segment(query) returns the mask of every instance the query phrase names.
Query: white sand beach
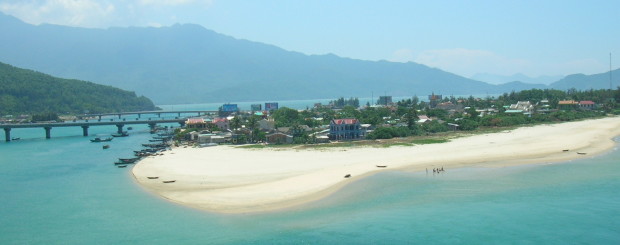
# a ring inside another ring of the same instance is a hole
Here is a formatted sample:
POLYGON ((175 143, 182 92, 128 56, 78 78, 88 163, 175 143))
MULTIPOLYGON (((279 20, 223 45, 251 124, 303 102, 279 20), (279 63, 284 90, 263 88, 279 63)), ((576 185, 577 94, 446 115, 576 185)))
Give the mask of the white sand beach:
POLYGON ((146 189, 171 201, 203 210, 228 213, 267 211, 290 207, 319 199, 332 193, 340 187, 370 174, 397 169, 423 171, 441 167, 447 170, 465 166, 488 167, 498 167, 521 164, 557 162, 590 157, 607 151, 615 145, 612 138, 620 134, 620 116, 600 119, 520 128, 504 132, 457 138, 446 143, 409 146, 395 146, 387 148, 366 147, 310 149, 306 150, 284 149, 242 149, 231 146, 221 146, 202 148, 175 148, 161 156, 145 158, 132 169, 136 181, 146 189), (175 180, 175 183, 162 183, 167 180, 175 180), (388 165, 380 169, 375 165, 388 165), (344 178, 348 173, 352 177, 344 178), (147 177, 159 177, 154 180, 147 177))

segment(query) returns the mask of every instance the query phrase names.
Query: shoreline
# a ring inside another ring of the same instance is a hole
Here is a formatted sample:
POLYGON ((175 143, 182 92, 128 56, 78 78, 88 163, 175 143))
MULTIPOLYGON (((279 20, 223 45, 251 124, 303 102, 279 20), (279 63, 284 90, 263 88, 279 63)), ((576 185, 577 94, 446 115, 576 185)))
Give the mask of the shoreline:
POLYGON ((433 167, 450 169, 466 167, 500 167, 538 163, 561 162, 577 159, 590 158, 609 151, 616 144, 612 139, 620 134, 620 116, 607 118, 518 128, 514 130, 456 138, 446 143, 408 146, 394 146, 387 148, 370 148, 366 147, 319 149, 242 149, 231 146, 220 146, 204 148, 175 148, 161 156, 144 158, 131 170, 136 182, 149 192, 178 204, 212 212, 230 213, 265 212, 290 208, 321 199, 336 192, 344 186, 381 171, 430 171, 433 167), (175 183, 163 183, 164 180, 175 180, 175 183), (376 165, 387 165, 387 168, 377 168, 376 165), (146 177, 159 176, 155 181, 146 177), (343 178, 347 174, 351 174, 352 178, 343 178), (588 153, 583 156, 576 152, 588 153))

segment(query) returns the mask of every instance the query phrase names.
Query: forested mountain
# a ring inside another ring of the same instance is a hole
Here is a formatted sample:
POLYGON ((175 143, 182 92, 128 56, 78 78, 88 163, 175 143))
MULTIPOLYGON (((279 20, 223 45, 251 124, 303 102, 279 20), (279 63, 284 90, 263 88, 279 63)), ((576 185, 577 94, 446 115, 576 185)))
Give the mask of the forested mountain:
POLYGON ((367 61, 344 58, 333 55, 308 55, 289 51, 270 45, 237 39, 214 32, 197 25, 188 24, 157 28, 120 28, 96 29, 78 28, 45 24, 36 26, 24 23, 11 16, 0 14, 0 29, 4 30, 0 38, 0 59, 11 64, 40 71, 57 76, 76 78, 114 86, 143 94, 161 104, 212 102, 330 98, 371 96, 371 93, 398 96, 425 95, 433 92, 441 94, 470 94, 499 93, 514 90, 508 86, 497 86, 465 78, 451 73, 414 63, 399 63, 383 61, 367 61))
MULTIPOLYGON (((551 84, 550 87, 556 89, 564 90, 574 88, 578 90, 603 89, 610 89, 610 72, 603 72, 605 73, 593 74, 592 75, 576 74, 570 75, 558 81, 551 84)), ((620 84, 620 68, 612 71, 612 78, 611 88, 616 89, 620 84)))
POLYGON ((18 68, 0 62, 0 115, 13 114, 50 112, 59 113, 81 113, 88 112, 93 113, 150 110, 156 109, 151 100, 143 96, 137 97, 135 93, 108 86, 96 84, 84 81, 58 78, 35 71, 18 68))

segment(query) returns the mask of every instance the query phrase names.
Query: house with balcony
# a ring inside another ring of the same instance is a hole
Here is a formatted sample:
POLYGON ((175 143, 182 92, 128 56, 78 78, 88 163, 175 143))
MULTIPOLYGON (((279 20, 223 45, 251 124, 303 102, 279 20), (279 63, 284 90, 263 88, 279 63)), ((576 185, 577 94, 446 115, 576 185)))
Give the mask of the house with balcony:
POLYGON ((353 140, 362 139, 365 137, 365 133, 362 129, 360 122, 356 119, 348 118, 350 119, 334 119, 330 121, 329 138, 331 140, 353 140))

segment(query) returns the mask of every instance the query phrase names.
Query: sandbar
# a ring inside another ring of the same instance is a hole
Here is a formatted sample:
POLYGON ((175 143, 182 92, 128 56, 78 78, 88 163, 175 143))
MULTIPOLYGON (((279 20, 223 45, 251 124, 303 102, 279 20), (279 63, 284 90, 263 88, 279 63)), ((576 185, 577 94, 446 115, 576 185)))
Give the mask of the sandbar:
POLYGON ((391 170, 424 171, 436 168, 452 169, 462 167, 500 167, 523 164, 560 162, 576 159, 592 157, 610 150, 616 144, 612 139, 620 134, 620 117, 608 117, 600 119, 524 127, 496 133, 481 134, 453 139, 445 143, 408 146, 395 146, 387 148, 365 147, 305 149, 281 148, 248 149, 232 146, 220 146, 200 148, 186 147, 176 147, 160 156, 148 157, 140 161, 132 170, 136 182, 152 193, 176 203, 208 211, 226 213, 262 212, 292 207, 322 198, 334 192, 344 185, 374 173, 391 170), (387 166, 380 169, 377 165, 387 166), (351 178, 343 178, 349 174, 351 178))

